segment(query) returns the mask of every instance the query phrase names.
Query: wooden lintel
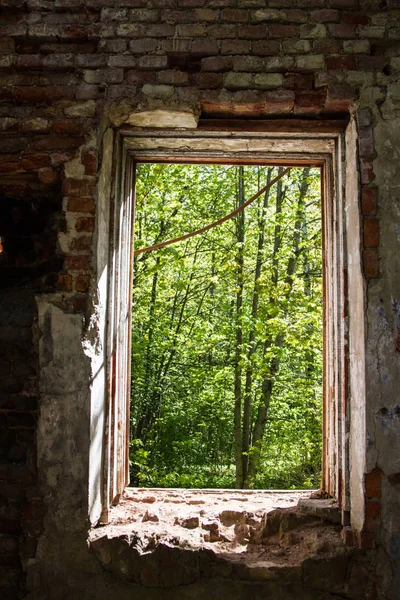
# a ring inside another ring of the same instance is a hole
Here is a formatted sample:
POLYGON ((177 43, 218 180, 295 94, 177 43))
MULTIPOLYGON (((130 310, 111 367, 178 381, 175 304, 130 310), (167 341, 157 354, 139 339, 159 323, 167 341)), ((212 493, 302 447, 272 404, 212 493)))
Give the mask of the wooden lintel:
POLYGON ((227 131, 235 132, 239 131, 248 132, 260 132, 282 134, 298 133, 307 134, 326 133, 337 134, 342 132, 346 129, 348 122, 348 118, 329 120, 320 120, 294 119, 290 118, 286 119, 278 119, 258 120, 205 118, 199 120, 198 129, 212 131, 227 131))
POLYGON ((169 163, 184 164, 220 164, 229 165, 236 164, 262 166, 303 167, 321 167, 325 164, 325 159, 321 157, 293 158, 289 157, 269 158, 260 159, 245 157, 231 157, 217 158, 206 156, 194 156, 191 158, 184 158, 180 156, 150 156, 142 157, 133 155, 133 159, 136 164, 150 163, 165 164, 169 163))

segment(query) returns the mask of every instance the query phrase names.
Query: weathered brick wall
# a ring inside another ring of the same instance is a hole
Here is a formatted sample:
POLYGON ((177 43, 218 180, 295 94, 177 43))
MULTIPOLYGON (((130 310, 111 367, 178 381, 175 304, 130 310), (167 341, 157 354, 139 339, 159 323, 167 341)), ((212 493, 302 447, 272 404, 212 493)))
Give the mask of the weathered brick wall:
POLYGON ((0 233, 3 251, 0 255, 1 308, 0 413, 0 531, 0 571, 12 566, 11 578, 0 575, 1 598, 14 598, 25 585, 19 571, 35 553, 35 541, 41 533, 39 492, 35 487, 35 450, 34 429, 38 405, 35 372, 34 294, 56 292, 58 305, 69 312, 85 312, 91 273, 91 251, 95 217, 100 122, 113 106, 121 107, 125 100, 140 106, 197 105, 206 117, 312 119, 337 117, 357 107, 362 195, 364 272, 367 279, 379 278, 378 188, 374 185, 374 131, 383 104, 390 113, 388 88, 400 94, 395 86, 400 67, 400 4, 399 0, 44 0, 2 0, 0 18, 0 233))

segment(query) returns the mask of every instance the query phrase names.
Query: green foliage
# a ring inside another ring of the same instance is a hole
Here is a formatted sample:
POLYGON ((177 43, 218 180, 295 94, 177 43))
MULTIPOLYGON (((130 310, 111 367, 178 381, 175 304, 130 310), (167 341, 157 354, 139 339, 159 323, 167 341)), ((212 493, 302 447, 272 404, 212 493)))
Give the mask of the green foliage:
MULTIPOLYGON (((234 368, 239 370, 244 391, 247 373, 251 373, 250 443, 247 458, 261 457, 256 470, 244 485, 260 488, 310 488, 319 486, 321 463, 322 347, 322 284, 320 170, 297 168, 284 178, 279 193, 276 185, 268 197, 259 199, 245 211, 243 244, 237 240, 237 222, 232 220, 190 240, 156 251, 139 255, 135 261, 133 297, 132 352, 132 417, 131 480, 133 484, 166 487, 233 487, 235 483, 234 426, 234 368), (268 382, 271 390, 261 442, 255 435, 259 410, 265 402, 265 387, 268 382), (243 286, 243 306, 237 312, 236 301, 241 282, 243 286), (242 332, 243 343, 236 353, 237 328, 242 332), (236 258, 241 249, 243 253, 243 269, 241 273, 236 258), (258 298, 257 310, 253 311, 255 294, 258 298), (257 280, 257 259, 261 265, 257 280)), ((238 166, 146 164, 138 166, 136 192, 135 248, 140 248, 190 232, 230 212, 238 201, 238 166)), ((244 169, 244 189, 246 200, 277 174, 277 169, 247 165, 244 169)))

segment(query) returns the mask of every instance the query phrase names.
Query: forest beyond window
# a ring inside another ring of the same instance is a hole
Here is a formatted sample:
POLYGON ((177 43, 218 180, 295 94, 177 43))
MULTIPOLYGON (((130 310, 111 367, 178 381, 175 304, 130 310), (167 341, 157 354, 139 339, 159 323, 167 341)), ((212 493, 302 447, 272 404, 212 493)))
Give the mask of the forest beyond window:
MULTIPOLYGON (((320 170, 316 168, 294 168, 235 218, 200 235, 174 245, 137 255, 134 262, 132 347, 131 442, 130 449, 131 485, 154 487, 286 489, 319 487, 321 472, 322 416, 322 266, 320 170)), ((138 164, 136 178, 135 249, 146 247, 197 229, 223 216, 242 204, 279 173, 279 167, 245 165, 188 165, 170 164, 138 164)))

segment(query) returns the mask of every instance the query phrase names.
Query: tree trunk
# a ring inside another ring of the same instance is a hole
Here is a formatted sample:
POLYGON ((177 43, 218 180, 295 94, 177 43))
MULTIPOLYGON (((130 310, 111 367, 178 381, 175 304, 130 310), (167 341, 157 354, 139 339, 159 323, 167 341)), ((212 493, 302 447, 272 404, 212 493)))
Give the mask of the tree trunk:
MULTIPOLYGON (((260 212, 258 241, 252 300, 252 325, 249 334, 249 341, 248 345, 245 390, 243 402, 243 422, 242 445, 243 467, 243 479, 246 483, 249 456, 248 453, 250 448, 251 418, 252 398, 253 376, 253 368, 252 361, 256 346, 256 334, 255 329, 258 312, 259 298, 259 280, 262 272, 263 256, 263 252, 265 240, 265 219, 268 206, 269 196, 270 189, 267 189, 264 196, 264 201, 260 212)), ((269 167, 267 177, 267 184, 270 182, 273 169, 269 167)))
MULTIPOLYGON (((242 323, 243 291, 244 253, 243 249, 244 243, 244 211, 237 215, 236 226, 237 250, 235 259, 236 263, 236 284, 237 288, 236 297, 236 344, 235 357, 234 380, 234 448, 236 472, 236 478, 235 482, 236 488, 243 488, 243 476, 241 422, 242 417, 241 413, 242 395, 242 363, 241 358, 243 347, 243 328, 242 323)), ((244 204, 244 169, 242 165, 238 169, 238 186, 237 203, 239 207, 244 204)))
MULTIPOLYGON (((252 451, 250 456, 246 481, 246 487, 251 486, 259 466, 262 448, 262 444, 265 433, 269 407, 275 379, 279 372, 280 362, 279 355, 271 359, 268 371, 262 382, 261 396, 256 419, 254 426, 252 440, 252 451)), ((293 254, 289 258, 286 270, 285 281, 288 285, 287 291, 284 299, 287 307, 293 286, 293 277, 296 270, 304 207, 304 201, 309 185, 307 180, 310 169, 304 169, 299 191, 299 195, 293 237, 293 254)), ((278 252, 281 241, 281 228, 279 222, 275 227, 273 262, 273 283, 277 284, 279 277, 279 263, 278 252)), ((279 350, 283 347, 287 332, 283 331, 275 337, 273 346, 279 350)), ((276 210, 281 212, 285 192, 281 188, 277 190, 276 210)), ((264 357, 266 352, 272 345, 272 340, 268 337, 264 344, 264 357)))

